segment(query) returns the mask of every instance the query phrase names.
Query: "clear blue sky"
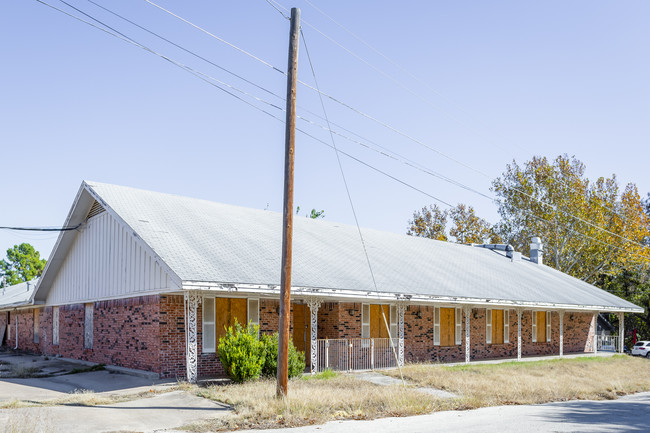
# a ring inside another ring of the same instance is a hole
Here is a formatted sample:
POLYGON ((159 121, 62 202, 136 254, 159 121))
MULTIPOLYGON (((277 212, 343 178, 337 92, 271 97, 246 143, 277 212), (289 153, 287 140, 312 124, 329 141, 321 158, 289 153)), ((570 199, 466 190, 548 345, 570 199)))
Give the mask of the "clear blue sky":
MULTIPOLYGON (((564 152, 585 162, 590 179, 615 173, 621 183, 635 182, 644 196, 650 189, 648 158, 650 106, 650 3, 642 0, 621 2, 597 1, 310 1, 402 67, 386 60, 303 1, 278 0, 286 7, 301 7, 305 35, 321 89, 488 176, 480 175, 326 99, 330 120, 378 144, 483 192, 513 158, 522 163, 536 153, 552 157, 564 152), (372 65, 373 69, 304 23, 308 22, 372 65)), ((62 225, 81 181, 87 179, 184 195, 249 207, 281 211, 284 125, 165 61, 31 0, 3 1, 0 16, 3 66, 0 70, 0 171, 3 180, 0 225, 49 226, 62 225)), ((159 0, 159 4, 284 70, 287 63, 288 22, 264 0, 217 1, 181 1, 159 0)), ((284 76, 140 0, 95 1, 281 96, 286 91, 284 76)), ((403 233, 413 210, 435 201, 344 157, 343 162, 361 226, 403 233)), ((354 223, 333 151, 305 136, 297 134, 295 203, 305 209, 325 209, 327 220, 354 223)), ((468 202, 488 221, 497 222, 496 207, 488 200, 336 137, 339 148, 449 203, 468 202)), ((282 106, 281 101, 153 37, 84 0, 69 2, 152 48, 195 69, 282 106)), ((17 243, 29 241, 48 257, 57 235, 0 231, 0 252, 17 243)), ((298 90, 299 105, 321 115, 317 94, 301 85, 298 90)), ((314 82, 301 44, 299 78, 306 82, 314 82)), ((297 125, 328 142, 327 132, 299 121, 297 125)), ((58 0, 45 0, 67 10, 58 0)), ((302 109, 298 113, 318 121, 302 109)))

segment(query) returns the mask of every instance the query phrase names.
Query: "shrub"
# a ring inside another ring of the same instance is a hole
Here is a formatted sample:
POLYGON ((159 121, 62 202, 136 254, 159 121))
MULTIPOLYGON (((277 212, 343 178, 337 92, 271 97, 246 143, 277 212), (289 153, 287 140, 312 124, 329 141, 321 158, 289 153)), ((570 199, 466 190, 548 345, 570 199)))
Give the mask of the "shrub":
POLYGON ((253 379, 257 379, 260 375, 265 361, 265 346, 258 338, 259 328, 257 325, 249 325, 244 327, 235 320, 235 326, 226 328, 226 336, 219 338, 218 354, 221 362, 228 376, 235 382, 239 383, 253 379))
MULTIPOLYGON (((266 376, 277 376, 277 366, 279 339, 278 332, 271 335, 262 335, 262 341, 266 349, 266 355, 262 371, 262 374, 266 376)), ((288 376, 291 378, 299 375, 303 373, 305 368, 305 354, 297 350, 290 339, 289 341, 288 372, 288 376)))

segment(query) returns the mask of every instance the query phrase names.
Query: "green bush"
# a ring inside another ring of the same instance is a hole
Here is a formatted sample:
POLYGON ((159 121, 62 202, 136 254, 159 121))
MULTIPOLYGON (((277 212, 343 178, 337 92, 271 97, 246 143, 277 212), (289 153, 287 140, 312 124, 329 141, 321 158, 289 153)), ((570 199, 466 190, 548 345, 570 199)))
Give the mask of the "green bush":
MULTIPOLYGON (((278 332, 271 335, 263 335, 261 339, 266 349, 266 355, 262 371, 263 376, 277 376, 277 366, 279 339, 278 332)), ((303 373, 305 369, 305 356, 303 352, 297 351, 290 339, 289 341, 288 374, 289 378, 297 376, 303 373)))
POLYGON ((258 339, 259 327, 256 325, 249 325, 244 327, 235 320, 235 326, 226 328, 226 336, 219 338, 218 352, 219 358, 228 376, 235 382, 239 383, 258 378, 262 372, 262 368, 265 362, 265 346, 263 342, 258 339))

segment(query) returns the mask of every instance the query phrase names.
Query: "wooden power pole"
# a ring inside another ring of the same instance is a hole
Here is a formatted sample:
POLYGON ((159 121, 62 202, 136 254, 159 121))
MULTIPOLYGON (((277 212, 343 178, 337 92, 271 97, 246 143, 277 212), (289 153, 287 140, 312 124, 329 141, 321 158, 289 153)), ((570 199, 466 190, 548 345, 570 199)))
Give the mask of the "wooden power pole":
POLYGON ((297 77, 300 18, 300 9, 292 7, 291 13, 290 38, 287 79, 285 146, 284 202, 283 215, 283 232, 281 282, 281 294, 279 316, 279 341, 277 367, 277 386, 276 393, 278 397, 287 396, 289 334, 291 294, 292 244, 293 218, 293 186, 295 139, 296 107, 297 77))

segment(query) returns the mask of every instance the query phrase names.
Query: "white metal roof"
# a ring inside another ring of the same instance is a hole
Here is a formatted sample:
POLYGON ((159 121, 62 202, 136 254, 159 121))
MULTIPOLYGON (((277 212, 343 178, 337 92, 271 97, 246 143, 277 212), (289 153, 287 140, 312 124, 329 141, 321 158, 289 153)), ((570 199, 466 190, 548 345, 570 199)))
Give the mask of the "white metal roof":
POLYGON ((29 305, 33 304, 33 297, 36 286, 37 286, 38 278, 29 281, 2 288, 0 288, 0 309, 9 308, 20 306, 29 305))
MULTIPOLYGON (((68 217, 67 225, 87 212, 93 201, 83 197, 88 193, 131 228, 186 286, 193 283, 268 286, 278 286, 280 282, 282 215, 275 212, 245 208, 185 197, 95 182, 85 182, 68 217), (77 209, 82 201, 88 209, 77 209)), ((641 308, 596 287, 548 267, 524 260, 513 262, 497 251, 368 229, 362 229, 378 290, 382 295, 411 296, 415 299, 458 299, 510 304, 591 308, 612 311, 628 311, 643 312, 641 308)), ((292 286, 332 293, 357 293, 365 296, 374 290, 370 274, 356 227, 329 221, 296 217, 294 221, 294 238, 292 286)), ((67 232, 62 234, 53 253, 59 261, 64 259, 67 232)), ((56 270, 46 269, 43 280, 51 273, 56 270)))

